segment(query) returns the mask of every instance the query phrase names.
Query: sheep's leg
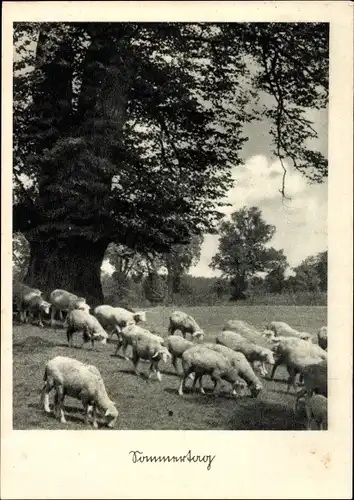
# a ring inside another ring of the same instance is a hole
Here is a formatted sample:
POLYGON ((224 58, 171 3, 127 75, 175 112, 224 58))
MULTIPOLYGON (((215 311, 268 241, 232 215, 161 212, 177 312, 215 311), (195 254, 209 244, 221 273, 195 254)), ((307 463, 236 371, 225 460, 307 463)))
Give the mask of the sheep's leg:
POLYGON ((191 389, 191 392, 195 392, 196 390, 196 385, 197 381, 201 378, 200 377, 199 375, 195 375, 191 389))
POLYGON ((70 349, 73 345, 73 335, 74 331, 73 327, 68 326, 70 327, 67 328, 67 333, 68 347, 70 347, 70 349))
POLYGON ((303 390, 298 391, 296 395, 294 407, 294 412, 296 415, 298 408, 298 406, 300 399, 306 395, 306 389, 301 389, 303 390))
POLYGON ((289 376, 287 384, 287 392, 289 392, 291 387, 292 385, 296 391, 295 377, 296 378, 297 373, 294 367, 288 367, 289 376))
POLYGON ((179 387, 178 392, 181 397, 183 395, 183 391, 185 388, 186 379, 187 379, 189 375, 193 372, 193 367, 191 367, 181 375, 181 378, 179 387))
POLYGON ((136 351, 137 350, 133 350, 132 363, 133 361, 134 371, 136 375, 139 375, 138 369, 138 365, 140 360, 140 358, 136 351))
POLYGON ((160 371, 158 366, 158 362, 156 362, 155 364, 154 362, 154 367, 157 378, 160 383, 162 380, 161 372, 160 371))
POLYGON ((124 344, 123 347, 123 355, 126 360, 127 360, 131 359, 127 356, 126 352, 127 354, 128 343, 125 339, 123 343, 124 344))
POLYGON ((42 319, 42 315, 40 311, 38 314, 39 321, 38 325, 43 328, 44 326, 42 319))
POLYGON ((44 408, 44 410, 46 413, 50 413, 49 396, 49 394, 52 388, 46 381, 41 392, 40 403, 43 404, 44 408))
POLYGON ((57 399, 57 405, 59 412, 60 418, 60 422, 65 424, 66 422, 67 424, 65 417, 63 409, 63 404, 65 396, 63 388, 59 386, 58 388, 57 386, 57 395, 56 393, 57 399))
POLYGON ((119 350, 121 347, 123 343, 123 339, 121 338, 120 333, 118 334, 117 332, 117 338, 118 336, 116 349, 114 354, 117 355, 118 355, 119 350))
POLYGON ((200 392, 201 394, 205 394, 205 393, 202 382, 203 378, 203 375, 200 375, 199 378, 199 386, 200 392))
POLYGON ((56 313, 56 309, 52 304, 51 311, 51 318, 50 323, 52 327, 55 325, 55 317, 56 313))
POLYGON ((276 360, 274 365, 273 366, 272 373, 271 371, 270 379, 273 380, 275 373, 276 369, 282 364, 284 360, 283 355, 276 360))
POLYGON ((172 357, 171 362, 176 372, 178 373, 177 364, 177 360, 176 356, 172 355, 172 357))

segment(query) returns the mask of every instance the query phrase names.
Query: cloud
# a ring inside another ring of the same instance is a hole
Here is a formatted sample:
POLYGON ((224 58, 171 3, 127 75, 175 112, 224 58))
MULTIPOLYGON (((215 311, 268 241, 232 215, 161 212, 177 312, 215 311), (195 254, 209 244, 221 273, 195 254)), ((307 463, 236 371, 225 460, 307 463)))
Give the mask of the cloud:
MULTIPOLYGON (((276 232, 270 244, 277 249, 283 249, 291 266, 295 266, 308 256, 327 249, 327 183, 319 184, 310 184, 304 176, 286 164, 287 171, 285 192, 288 199, 283 199, 280 192, 282 181, 283 169, 279 160, 271 161, 264 155, 254 155, 243 166, 234 168, 232 174, 235 182, 233 187, 227 193, 226 201, 232 205, 223 209, 226 216, 244 206, 256 206, 261 209, 265 220, 276 227, 276 232)), ((207 235, 203 243, 200 262, 190 270, 191 274, 198 276, 216 276, 221 274, 208 268, 212 256, 217 252, 218 244, 218 235, 207 235)))

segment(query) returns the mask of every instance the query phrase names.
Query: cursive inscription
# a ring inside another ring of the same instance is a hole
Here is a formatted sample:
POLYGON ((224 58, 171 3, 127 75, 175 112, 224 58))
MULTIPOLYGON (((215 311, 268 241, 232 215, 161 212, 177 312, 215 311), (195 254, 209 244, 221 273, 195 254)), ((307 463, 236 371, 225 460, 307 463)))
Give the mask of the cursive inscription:
POLYGON ((177 455, 154 456, 144 455, 142 451, 135 450, 128 453, 131 455, 133 463, 142 463, 146 462, 149 463, 174 462, 179 463, 177 462, 183 463, 187 462, 192 463, 202 463, 207 464, 207 470, 210 470, 212 463, 216 456, 214 455, 193 455, 190 449, 185 455, 175 456, 177 455))

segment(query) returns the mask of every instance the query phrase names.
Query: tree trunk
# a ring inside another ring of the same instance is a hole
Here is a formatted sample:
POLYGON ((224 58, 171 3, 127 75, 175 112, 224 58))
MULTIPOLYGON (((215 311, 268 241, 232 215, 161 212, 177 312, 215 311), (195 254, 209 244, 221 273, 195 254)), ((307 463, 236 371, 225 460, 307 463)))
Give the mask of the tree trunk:
POLYGON ((173 266, 171 262, 169 255, 166 260, 167 276, 167 295, 166 300, 167 304, 172 304, 173 302, 173 292, 174 279, 173 266))
POLYGON ((64 289, 70 292, 86 298, 87 302, 92 308, 103 303, 103 296, 100 276, 101 274, 101 266, 108 242, 98 242, 94 243, 87 240, 76 238, 63 241, 39 242, 30 242, 30 260, 27 275, 25 279, 25 283, 41 290, 44 295, 48 295, 55 289, 64 289))

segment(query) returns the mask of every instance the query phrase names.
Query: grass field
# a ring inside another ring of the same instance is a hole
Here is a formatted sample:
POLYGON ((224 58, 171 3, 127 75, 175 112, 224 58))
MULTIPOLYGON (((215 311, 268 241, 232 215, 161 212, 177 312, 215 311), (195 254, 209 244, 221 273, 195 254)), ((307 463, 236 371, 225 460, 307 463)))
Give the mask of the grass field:
MULTIPOLYGON (((148 364, 141 362, 140 367, 141 376, 133 374, 131 362, 112 355, 116 346, 110 343, 105 346, 97 343, 93 352, 90 347, 68 349, 65 329, 14 324, 13 331, 13 429, 91 429, 84 424, 81 403, 68 397, 65 402, 67 421, 66 425, 45 414, 39 404, 39 396, 43 381, 45 362, 57 355, 70 356, 97 366, 103 376, 109 396, 116 401, 120 412, 119 422, 116 429, 127 430, 293 430, 305 428, 303 420, 299 415, 296 420, 293 413, 294 393, 286 394, 286 371, 281 366, 274 381, 263 380, 265 387, 257 399, 246 397, 234 398, 229 394, 230 387, 226 382, 219 396, 186 393, 184 397, 179 397, 177 391, 179 380, 170 364, 161 366, 162 383, 154 379, 147 381, 148 364)), ((327 307, 283 306, 212 306, 183 308, 205 329, 207 341, 214 341, 214 337, 228 319, 242 319, 262 329, 269 320, 285 321, 295 328, 315 334, 320 327, 327 324, 327 307)), ((167 335, 168 318, 173 308, 159 307, 147 310, 147 326, 164 336, 167 335)), ((75 339, 80 345, 81 336, 75 339)))

